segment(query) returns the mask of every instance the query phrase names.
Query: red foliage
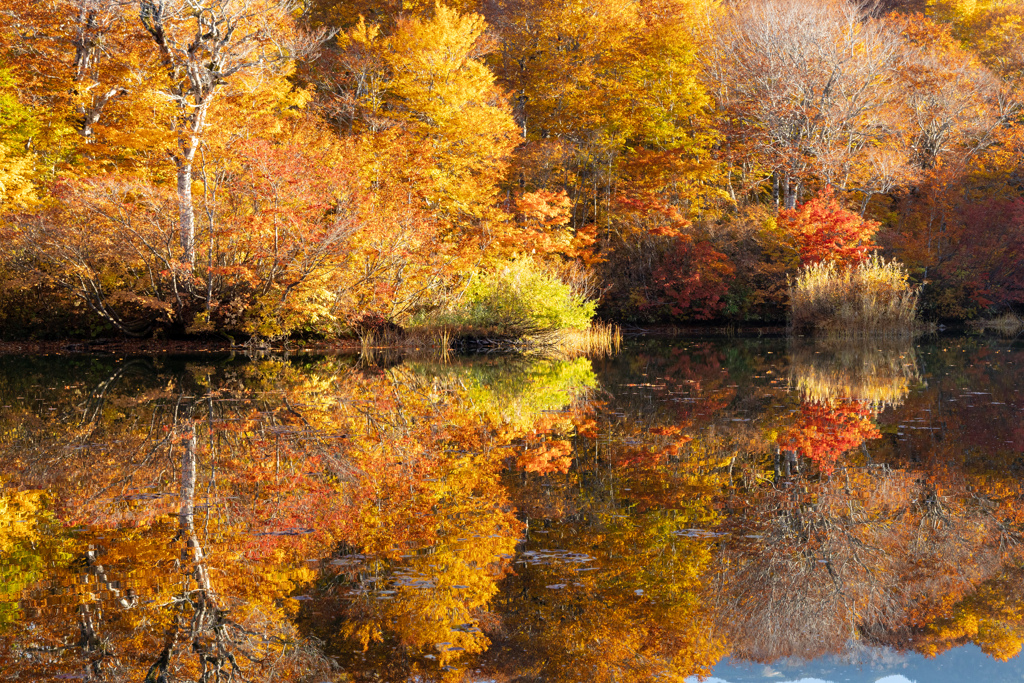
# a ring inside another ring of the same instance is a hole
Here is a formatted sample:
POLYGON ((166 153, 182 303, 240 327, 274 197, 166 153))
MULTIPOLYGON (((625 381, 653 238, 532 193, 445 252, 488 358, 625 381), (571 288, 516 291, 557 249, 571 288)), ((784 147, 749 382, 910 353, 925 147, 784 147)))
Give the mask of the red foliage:
POLYGON ((554 473, 567 473, 572 463, 573 455, 572 443, 564 439, 551 439, 542 441, 536 445, 525 448, 517 454, 517 466, 527 472, 543 475, 554 473))
POLYGON ((713 318, 725 305, 723 298, 728 289, 728 279, 736 271, 727 256, 718 251, 707 241, 694 239, 686 234, 680 235, 653 274, 653 280, 658 296, 658 304, 667 304, 672 315, 703 320, 713 318))
POLYGON ((1005 306, 1024 302, 1024 262, 1020 259, 1024 251, 1024 200, 1018 199, 1006 200, 996 199, 979 204, 969 205, 963 209, 963 231, 956 249, 949 261, 939 268, 941 276, 953 280, 960 280, 972 300, 982 307, 1005 306))
POLYGON ((793 210, 783 210, 779 212, 779 223, 794 239, 799 252, 802 266, 832 259, 840 265, 853 265, 864 261, 872 250, 878 247, 871 241, 880 224, 863 218, 845 209, 835 200, 831 187, 827 186, 816 197, 793 210))
POLYGON ((676 236, 682 234, 682 230, 688 228, 691 224, 680 212, 678 208, 651 193, 646 193, 635 196, 619 195, 615 198, 615 213, 624 229, 636 231, 638 233, 656 236, 676 236))
POLYGON ((825 404, 803 403, 796 421, 789 431, 778 438, 779 448, 795 450, 815 462, 823 473, 831 474, 840 456, 867 440, 881 436, 869 407, 857 402, 850 401, 825 404))

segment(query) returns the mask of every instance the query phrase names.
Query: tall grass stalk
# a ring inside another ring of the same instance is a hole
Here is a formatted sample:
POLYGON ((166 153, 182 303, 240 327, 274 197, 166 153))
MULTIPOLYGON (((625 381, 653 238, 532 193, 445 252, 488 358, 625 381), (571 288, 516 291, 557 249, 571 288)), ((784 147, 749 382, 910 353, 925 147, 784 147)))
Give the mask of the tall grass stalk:
POLYGON ((377 341, 373 331, 365 331, 359 336, 360 346, 360 361, 363 365, 370 366, 377 364, 377 341))
POLYGON ((437 341, 441 349, 440 355, 442 362, 446 363, 450 361, 450 356, 452 336, 449 330, 442 328, 438 334, 437 341))
POLYGON ((620 350, 622 342, 622 331, 617 325, 596 321, 582 329, 570 329, 557 331, 536 340, 545 346, 550 346, 557 350, 560 354, 572 357, 580 356, 597 357, 614 355, 620 350))
POLYGON ((916 318, 919 289, 908 282, 908 274, 904 266, 896 260, 888 261, 876 255, 860 264, 849 268, 842 268, 831 262, 809 265, 802 269, 790 286, 791 321, 794 329, 832 337, 855 337, 875 335, 909 336, 920 330, 916 318))

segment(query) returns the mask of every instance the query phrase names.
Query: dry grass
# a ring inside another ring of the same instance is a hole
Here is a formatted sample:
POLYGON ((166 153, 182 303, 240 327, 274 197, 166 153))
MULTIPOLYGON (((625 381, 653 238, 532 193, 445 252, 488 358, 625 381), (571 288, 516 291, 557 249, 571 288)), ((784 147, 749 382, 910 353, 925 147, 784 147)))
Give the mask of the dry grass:
POLYGON ((360 355, 364 357, 372 356, 374 351, 378 346, 375 333, 371 331, 367 331, 359 336, 360 348, 360 355))
POLYGON ((438 332, 436 339, 438 345, 440 348, 440 355, 442 362, 447 363, 450 361, 450 357, 452 336, 449 330, 443 329, 438 332))
POLYGON ((474 350, 527 353, 535 355, 569 358, 584 356, 600 356, 613 355, 619 351, 622 341, 622 333, 619 327, 611 323, 593 322, 585 328, 579 329, 571 328, 537 332, 516 337, 504 336, 495 336, 491 331, 472 328, 458 328, 451 333, 456 345, 462 349, 474 350))
POLYGON ((858 337, 874 335, 909 336, 921 330, 916 318, 919 289, 909 284, 907 271, 901 263, 875 256, 861 264, 844 270, 829 262, 808 266, 802 269, 790 287, 791 320, 794 330, 804 330, 831 337, 858 337))
POLYGON ((437 358, 446 363, 452 351, 453 335, 449 330, 442 328, 426 328, 420 327, 403 330, 399 333, 375 330, 362 330, 354 341, 358 346, 350 349, 358 353, 363 364, 380 366, 391 365, 405 358, 437 358))
POLYGON ((373 331, 365 331, 358 337, 360 356, 371 360, 385 351, 392 353, 399 352, 407 355, 430 357, 438 356, 445 362, 456 350, 523 353, 535 355, 573 358, 582 356, 595 357, 613 355, 619 351, 623 337, 620 327, 610 323, 594 322, 584 329, 567 329, 536 333, 520 337, 495 336, 493 331, 464 326, 456 328, 424 325, 406 328, 401 336, 383 336, 373 331))
POLYGON ((869 345, 833 342, 828 344, 799 344, 790 348, 790 380, 805 401, 826 403, 838 400, 853 400, 869 404, 873 410, 900 405, 908 394, 912 386, 921 382, 913 347, 908 343, 873 343, 869 345))
POLYGON ((593 357, 614 355, 620 350, 622 342, 622 333, 619 327, 611 323, 605 323, 594 321, 586 328, 581 330, 573 329, 563 330, 547 335, 549 339, 543 341, 557 349, 559 353, 570 357, 583 356, 593 357))

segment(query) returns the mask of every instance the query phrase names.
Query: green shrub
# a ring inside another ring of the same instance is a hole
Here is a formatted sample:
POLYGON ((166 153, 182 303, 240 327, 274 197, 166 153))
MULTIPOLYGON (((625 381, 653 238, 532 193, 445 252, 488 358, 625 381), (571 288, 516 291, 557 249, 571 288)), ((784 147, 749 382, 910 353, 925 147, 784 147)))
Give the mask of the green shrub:
POLYGON ((886 261, 877 255, 855 266, 841 268, 831 261, 810 265, 801 269, 790 289, 791 318, 794 329, 812 331, 835 336, 855 336, 874 333, 911 334, 917 329, 916 317, 919 289, 909 283, 906 268, 898 261, 886 261))
POLYGON ((522 338, 559 330, 587 328, 595 313, 596 303, 574 292, 572 287, 553 274, 543 269, 530 259, 520 259, 495 270, 476 273, 463 295, 461 302, 453 309, 436 317, 435 323, 465 331, 504 337, 522 338))

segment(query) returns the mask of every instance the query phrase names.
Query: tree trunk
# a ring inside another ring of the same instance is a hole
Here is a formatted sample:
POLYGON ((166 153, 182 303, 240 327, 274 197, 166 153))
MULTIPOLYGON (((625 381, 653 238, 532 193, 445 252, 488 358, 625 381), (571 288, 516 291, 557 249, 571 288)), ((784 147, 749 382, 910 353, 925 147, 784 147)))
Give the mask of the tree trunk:
POLYGON ((783 187, 784 201, 784 205, 787 210, 795 210, 798 199, 801 183, 800 179, 792 179, 787 173, 784 177, 783 187))
POLYGON ((192 192, 192 159, 178 160, 177 169, 177 187, 179 211, 180 235, 180 242, 183 252, 183 259, 192 269, 195 264, 195 222, 192 192))
POLYGON ((188 264, 190 270, 194 269, 196 256, 195 249, 195 214, 192 191, 193 172, 195 156, 201 144, 201 136, 205 123, 205 117, 213 95, 212 89, 206 96, 197 99, 194 110, 187 118, 187 130, 183 131, 178 140, 180 153, 174 157, 177 169, 177 190, 179 207, 180 239, 184 262, 188 264))

